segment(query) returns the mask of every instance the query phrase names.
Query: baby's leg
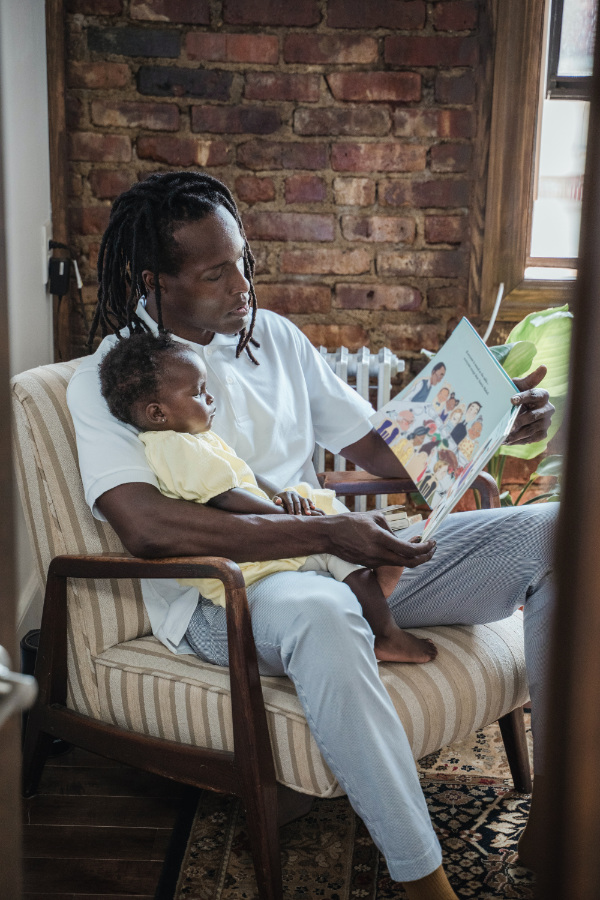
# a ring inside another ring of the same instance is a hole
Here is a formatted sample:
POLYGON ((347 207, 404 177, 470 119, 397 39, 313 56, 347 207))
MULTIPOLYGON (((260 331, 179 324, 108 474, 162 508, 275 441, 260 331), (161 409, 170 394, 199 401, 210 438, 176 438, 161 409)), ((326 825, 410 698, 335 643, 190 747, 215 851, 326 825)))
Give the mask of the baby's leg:
POLYGON ((396 625, 381 588, 376 574, 369 569, 360 569, 347 576, 344 580, 355 594, 361 605, 363 613, 375 636, 375 655, 378 660, 385 661, 423 663, 434 659, 437 655, 437 649, 432 641, 419 638, 401 629, 396 625))
POLYGON ((375 569, 375 573, 380 588, 386 600, 394 591, 404 570, 404 567, 392 566, 382 566, 375 569))

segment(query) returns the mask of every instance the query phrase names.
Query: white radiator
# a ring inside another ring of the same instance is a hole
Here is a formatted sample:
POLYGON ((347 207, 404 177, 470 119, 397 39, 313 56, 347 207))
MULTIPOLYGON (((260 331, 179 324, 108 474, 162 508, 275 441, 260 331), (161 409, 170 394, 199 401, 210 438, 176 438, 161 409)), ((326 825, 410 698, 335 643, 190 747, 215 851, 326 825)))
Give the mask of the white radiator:
MULTIPOLYGON (((334 352, 329 352, 322 345, 318 350, 336 374, 355 389, 377 409, 390 399, 392 377, 404 371, 406 364, 387 348, 382 349, 376 354, 372 354, 365 346, 353 354, 343 347, 334 352)), ((317 444, 313 458, 316 472, 325 471, 325 450, 317 444)), ((342 471, 346 469, 347 462, 341 455, 335 455, 333 462, 334 471, 342 471)), ((355 501, 355 509, 363 512, 366 508, 366 497, 358 497, 355 501)), ((377 509, 387 505, 387 495, 379 495, 376 499, 377 509)))

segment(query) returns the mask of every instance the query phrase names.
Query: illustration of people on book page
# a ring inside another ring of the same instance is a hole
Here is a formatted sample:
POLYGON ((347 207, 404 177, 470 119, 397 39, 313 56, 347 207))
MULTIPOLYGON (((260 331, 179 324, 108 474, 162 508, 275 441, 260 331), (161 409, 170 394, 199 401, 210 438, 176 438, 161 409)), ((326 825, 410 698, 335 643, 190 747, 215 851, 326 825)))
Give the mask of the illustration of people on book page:
POLYGON ((373 415, 372 422, 399 460, 428 504, 435 510, 434 524, 441 520, 475 477, 488 460, 491 446, 510 428, 515 412, 510 400, 516 389, 513 383, 466 319, 462 319, 444 346, 409 385, 373 415))

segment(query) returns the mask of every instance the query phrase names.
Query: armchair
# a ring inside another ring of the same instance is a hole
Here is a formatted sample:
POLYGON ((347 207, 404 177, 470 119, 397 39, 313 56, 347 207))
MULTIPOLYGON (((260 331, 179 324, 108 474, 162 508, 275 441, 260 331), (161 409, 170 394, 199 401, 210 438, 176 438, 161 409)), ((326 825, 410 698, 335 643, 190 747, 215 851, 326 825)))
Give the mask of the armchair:
MULTIPOLYGON (((334 797, 342 793, 313 740, 299 702, 287 678, 259 677, 243 580, 236 564, 221 558, 137 559, 128 556, 110 525, 94 520, 85 502, 78 467, 74 432, 66 404, 66 388, 78 360, 33 369, 13 379, 15 458, 17 479, 45 600, 36 674, 39 684, 39 699, 29 715, 24 750, 24 792, 34 794, 52 738, 58 737, 99 754, 191 785, 241 796, 254 826, 250 833, 260 900, 280 900, 282 895, 278 832, 278 784, 309 796, 334 797), (174 656, 152 635, 137 579, 147 577, 217 577, 226 587, 230 669, 213 666, 193 656, 174 656)), ((416 759, 499 719, 516 788, 528 792, 531 784, 521 707, 528 696, 525 671, 521 614, 515 613, 510 619, 485 625, 418 629, 419 634, 432 636, 439 648, 438 658, 426 667, 382 663, 379 672, 406 730, 416 759)), ((355 473, 326 473, 323 483, 343 494, 372 492, 387 493, 406 491, 406 484, 355 473)), ((487 505, 500 505, 485 476, 478 484, 487 505)))

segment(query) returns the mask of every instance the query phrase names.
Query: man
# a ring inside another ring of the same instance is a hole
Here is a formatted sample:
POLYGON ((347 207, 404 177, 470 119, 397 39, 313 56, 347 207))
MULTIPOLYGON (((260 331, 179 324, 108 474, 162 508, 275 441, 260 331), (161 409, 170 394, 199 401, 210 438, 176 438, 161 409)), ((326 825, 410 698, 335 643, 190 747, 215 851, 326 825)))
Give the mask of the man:
MULTIPOLYGON (((193 172, 152 175, 116 199, 101 247, 99 300, 89 342, 100 323, 103 331, 169 330, 203 358, 217 403, 214 428, 267 484, 317 483, 311 456, 315 440, 376 475, 407 477, 404 469, 369 421, 370 406, 336 377, 303 335, 287 319, 257 309, 253 280, 254 263, 232 195, 217 179, 193 172)), ((460 514, 440 535, 440 545, 399 540, 390 532, 381 514, 341 514, 335 517, 239 515, 161 495, 134 428, 113 420, 99 392, 97 366, 117 337, 107 336, 94 356, 80 365, 69 386, 68 399, 76 430, 80 465, 87 499, 95 515, 109 521, 129 551, 141 556, 221 555, 240 562, 329 552, 366 566, 399 565, 407 568, 389 604, 400 627, 451 622, 482 622, 502 618, 524 603, 532 690, 538 697, 542 679, 550 594, 548 579, 552 529, 549 514, 532 507, 520 515, 513 510, 460 514)), ((386 858, 391 877, 402 882, 411 900, 453 900, 455 896, 442 869, 440 848, 430 822, 405 733, 377 673, 371 633, 349 588, 332 580, 291 571, 270 576, 247 590, 261 674, 288 675, 293 681, 319 749, 386 858)), ((175 652, 191 652, 215 663, 227 665, 225 611, 175 583, 143 582, 143 593, 154 633, 175 652)), ((523 392, 513 401, 523 407, 511 441, 539 440, 546 432, 552 411, 545 392, 534 389, 545 373, 542 367, 520 385, 523 392)))

